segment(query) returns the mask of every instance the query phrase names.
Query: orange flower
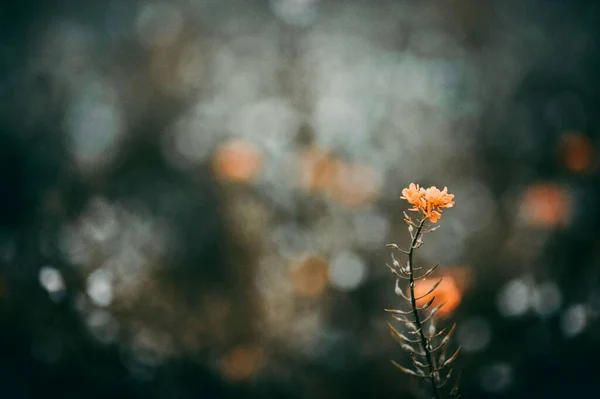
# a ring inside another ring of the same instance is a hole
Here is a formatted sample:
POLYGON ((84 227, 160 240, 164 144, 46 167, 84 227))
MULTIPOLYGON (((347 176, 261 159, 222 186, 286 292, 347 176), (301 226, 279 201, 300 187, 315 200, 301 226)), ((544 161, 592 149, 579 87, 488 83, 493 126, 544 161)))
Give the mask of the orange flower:
POLYGON ((414 183, 410 183, 409 188, 402 189, 402 194, 401 199, 406 199, 410 204, 415 207, 409 210, 417 210, 421 208, 424 204, 423 199, 425 193, 425 189, 419 187, 419 185, 414 183))
POLYGON ((411 211, 419 211, 433 223, 437 223, 441 217, 442 208, 451 208, 454 204, 454 195, 447 192, 447 187, 440 191, 437 187, 433 186, 426 189, 422 188, 417 184, 411 183, 408 188, 402 189, 402 196, 399 198, 406 199, 414 207, 408 210, 411 211))
POLYGON ((437 223, 441 217, 441 214, 438 212, 434 210, 429 210, 431 211, 425 211, 423 212, 424 216, 430 220, 430 222, 435 223, 437 223))
POLYGON ((441 191, 434 186, 432 186, 425 191, 425 201, 435 207, 444 208, 449 208, 454 205, 454 201, 452 201, 455 195, 447 193, 447 186, 441 191))

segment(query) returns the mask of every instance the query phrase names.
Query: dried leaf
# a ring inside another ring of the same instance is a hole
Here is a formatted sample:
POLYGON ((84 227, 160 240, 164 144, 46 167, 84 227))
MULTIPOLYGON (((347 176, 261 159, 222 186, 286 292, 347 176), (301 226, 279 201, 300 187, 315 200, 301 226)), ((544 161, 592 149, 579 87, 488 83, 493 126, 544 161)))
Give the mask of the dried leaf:
POLYGON ((386 247, 390 247, 395 249, 403 253, 408 254, 409 254, 409 251, 404 250, 397 246, 396 244, 391 243, 389 244, 385 244, 386 247))
POLYGON ((446 367, 452 363, 457 357, 460 351, 460 346, 456 351, 449 359, 445 361, 439 369, 440 370, 446 367))
POLYGON ((393 315, 392 317, 396 320, 401 322, 404 323, 414 323, 414 320, 410 320, 407 318, 401 315, 393 315))
POLYGON ((401 344, 401 347, 406 351, 414 355, 424 356, 427 354, 421 350, 416 349, 411 346, 407 344, 401 344))
POLYGON ((424 234, 433 232, 440 228, 440 225, 438 225, 434 227, 426 230, 423 230, 423 232, 424 234))
POLYGON ((412 361, 415 365, 415 366, 423 368, 429 368, 429 365, 427 364, 425 364, 419 361, 412 356, 410 356, 412 361))
POLYGON ((454 323, 452 327, 446 336, 442 341, 442 345, 446 345, 449 342, 453 335, 455 331, 456 327, 456 323, 454 323))
POLYGON ((401 371, 409 375, 422 378, 426 377, 414 371, 402 366, 393 360, 391 360, 391 363, 395 366, 401 371))
POLYGON ((433 292, 439 285, 442 282, 443 278, 439 278, 441 279, 433 285, 428 291, 426 294, 420 296, 415 298, 415 300, 418 300, 423 298, 427 296, 433 292))
POLYGON ((435 316, 435 314, 447 303, 445 302, 442 303, 431 310, 430 314, 421 322, 422 324, 426 322, 435 316))
POLYGON ((431 306, 436 297, 434 295, 426 304, 419 308, 417 309, 421 310, 425 310, 431 306))
POLYGON ((446 385, 449 381, 451 377, 453 371, 452 367, 448 372, 443 380, 438 386, 438 388, 440 388, 446 385))
POLYGON ((421 341, 418 339, 411 339, 405 336, 396 329, 390 324, 388 323, 392 336, 397 339, 400 343, 404 342, 413 343, 417 343, 421 341))
POLYGON ((462 374, 462 372, 459 372, 457 377, 455 381, 450 393, 451 397, 456 398, 456 399, 460 397, 459 390, 460 381, 462 374))
POLYGON ((387 262, 386 265, 393 274, 398 277, 407 280, 409 280, 409 277, 407 277, 401 274, 395 269, 390 265, 387 262))
POLYGON ((407 296, 399 286, 399 279, 397 279, 396 282, 395 293, 407 301, 412 303, 412 302, 409 296, 407 296))
POLYGON ((405 218, 405 221, 410 224, 414 226, 414 227, 418 227, 417 226, 409 215, 404 211, 403 210, 403 214, 405 218))
POLYGON ((442 364, 445 363, 448 346, 442 346, 438 360, 438 364, 442 364))
POLYGON ((440 336, 444 334, 447 329, 447 327, 444 327, 443 329, 436 333, 428 337, 425 337, 429 340, 433 339, 440 336))
POLYGON ((384 309, 384 311, 395 314, 399 314, 404 315, 412 314, 412 310, 406 311, 399 310, 393 309, 384 309))
POLYGON ((448 333, 443 339, 441 343, 434 349, 432 349, 432 352, 435 352, 439 350, 449 343, 454 333, 456 327, 456 323, 454 323, 451 329, 448 333))
POLYGON ((409 334, 415 334, 415 335, 419 333, 420 329, 418 328, 417 327, 415 323, 411 322, 405 322, 405 324, 408 328, 412 330, 413 331, 408 331, 409 334))
POLYGON ((425 278, 433 273, 439 266, 439 264, 436 264, 425 272, 422 276, 416 277, 415 280, 420 280, 425 278))
POLYGON ((435 320, 432 319, 429 324, 428 329, 428 333, 430 336, 434 335, 436 331, 435 320))

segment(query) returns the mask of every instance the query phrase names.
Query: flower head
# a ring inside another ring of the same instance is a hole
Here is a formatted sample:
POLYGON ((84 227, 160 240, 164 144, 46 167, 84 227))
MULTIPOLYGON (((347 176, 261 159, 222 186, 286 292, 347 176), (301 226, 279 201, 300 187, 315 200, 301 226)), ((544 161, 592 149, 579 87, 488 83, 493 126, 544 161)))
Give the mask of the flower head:
POLYGON ((411 183, 408 188, 403 189, 401 198, 406 200, 414 207, 408 210, 421 212, 425 218, 429 219, 431 223, 437 223, 441 217, 442 209, 453 207, 454 203, 453 199, 454 195, 448 193, 447 187, 440 191, 436 186, 432 186, 426 189, 421 187, 417 184, 411 183))
POLYGON ((419 187, 419 185, 414 183, 410 183, 409 187, 402 190, 402 194, 401 199, 406 199, 410 204, 414 206, 413 210, 418 210, 423 204, 423 197, 425 193, 425 189, 419 187))

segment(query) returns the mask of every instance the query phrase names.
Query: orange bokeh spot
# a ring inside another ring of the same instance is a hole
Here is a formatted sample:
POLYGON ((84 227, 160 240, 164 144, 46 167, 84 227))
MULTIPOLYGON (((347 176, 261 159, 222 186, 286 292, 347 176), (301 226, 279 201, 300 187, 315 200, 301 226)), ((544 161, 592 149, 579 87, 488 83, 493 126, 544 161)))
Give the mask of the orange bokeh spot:
POLYGON ((380 193, 380 187, 376 179, 374 170, 369 166, 357 163, 344 163, 340 162, 336 171, 335 181, 332 187, 331 194, 337 201, 351 207, 358 207, 373 200, 380 193))
POLYGON ((240 139, 236 139, 223 144, 217 150, 213 159, 213 168, 218 178, 224 181, 231 182, 246 182, 251 180, 261 171, 263 158, 258 148, 249 142, 240 139))
POLYGON ((341 161, 327 151, 317 147, 313 147, 304 152, 301 158, 301 186, 310 193, 329 193, 336 201, 352 207, 360 206, 374 199, 380 193, 380 186, 376 178, 374 170, 370 166, 358 163, 349 163, 341 161))
POLYGON ((567 131, 561 138, 559 145, 561 158, 563 163, 569 170, 579 173, 584 172, 591 167, 593 159, 593 147, 590 139, 585 135, 576 131, 567 131))
POLYGON ((316 256, 309 256, 291 266, 289 276, 294 289, 299 295, 310 297, 316 297, 322 294, 328 284, 328 264, 323 258, 316 256))
POLYGON ((330 187, 334 181, 337 167, 337 162, 333 156, 326 151, 316 147, 312 147, 304 152, 301 158, 301 184, 304 189, 312 193, 323 191, 330 187))
POLYGON ((220 362, 220 368, 224 378, 231 381, 240 381, 249 379, 259 370, 263 363, 264 359, 264 352, 262 348, 249 345, 247 346, 238 346, 223 356, 220 362))
POLYGON ((541 226, 546 227, 566 224, 570 218, 571 198, 568 192, 563 188, 557 184, 551 183, 539 183, 529 186, 526 190, 522 202, 522 209, 523 215, 526 221, 535 226, 541 226))
MULTIPOLYGON (((433 292, 422 298, 416 301, 418 306, 424 306, 433 296, 435 298, 429 310, 445 302, 445 305, 440 309, 436 315, 440 317, 446 317, 451 315, 461 301, 462 297, 462 293, 454 278, 450 275, 444 275, 441 283, 433 292)), ((419 297, 425 295, 439 279, 431 278, 423 282, 416 285, 414 291, 415 297, 419 297)))
POLYGON ((473 270, 471 267, 463 265, 455 266, 450 268, 446 268, 446 273, 452 277, 455 283, 461 292, 465 292, 469 288, 473 282, 474 275, 473 274, 473 270))

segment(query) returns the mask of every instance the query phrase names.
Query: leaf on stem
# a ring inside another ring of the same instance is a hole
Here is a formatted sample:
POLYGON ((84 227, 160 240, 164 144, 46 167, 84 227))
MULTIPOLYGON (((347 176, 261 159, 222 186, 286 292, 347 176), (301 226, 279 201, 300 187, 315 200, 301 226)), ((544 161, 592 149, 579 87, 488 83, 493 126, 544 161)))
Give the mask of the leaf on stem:
POLYGON ((408 331, 409 334, 413 334, 414 335, 419 334, 420 330, 416 325, 415 323, 411 322, 405 322, 405 325, 412 331, 408 331))
POLYGON ((429 308, 432 304, 436 297, 434 295, 426 304, 421 307, 416 308, 420 310, 425 310, 429 308))
POLYGON ((428 337, 425 338, 429 340, 430 340, 440 336, 444 334, 444 333, 447 329, 447 327, 444 327, 443 329, 436 333, 428 337))
POLYGON ((423 298, 432 293, 439 285, 442 282, 443 278, 439 278, 441 279, 433 285, 425 294, 415 298, 415 300, 418 300, 423 298))
POLYGON ((425 278, 433 273, 439 266, 439 264, 436 264, 429 269, 421 276, 415 278, 415 280, 420 280, 425 278))
POLYGON ((443 339, 439 346, 436 348, 431 351, 434 352, 435 352, 443 347, 449 343, 455 331, 456 327, 456 323, 454 323, 452 327, 448 333, 443 339))
POLYGON ((396 294, 404 299, 409 302, 412 302, 410 297, 406 294, 404 293, 402 288, 400 287, 399 286, 399 279, 397 279, 396 283, 395 292, 396 294))
POLYGON ((450 365, 457 357, 460 351, 460 346, 456 351, 450 358, 446 360, 438 370, 440 370, 450 365))
POLYGON ((392 317, 396 320, 406 324, 409 323, 414 323, 414 320, 410 320, 407 318, 401 315, 392 315, 392 317))
POLYGON ((384 309, 384 311, 390 313, 403 315, 407 315, 412 314, 412 310, 406 311, 399 310, 393 309, 384 309))
POLYGON ((418 339, 411 339, 402 334, 389 323, 388 324, 389 328, 392 335, 397 341, 401 343, 403 342, 412 343, 417 343, 421 341, 418 339))
POLYGON ((415 366, 422 368, 429 368, 429 365, 421 362, 416 359, 412 356, 410 356, 411 359, 415 366))
POLYGON ((410 278, 403 275, 402 275, 393 267, 387 263, 386 264, 386 265, 394 275, 400 278, 407 280, 410 278))
POLYGON ((459 372, 452 389, 450 393, 451 397, 456 398, 460 397, 459 393, 459 389, 460 381, 462 373, 460 372, 459 372))
POLYGON ((411 375, 417 377, 423 378, 427 378, 427 376, 421 374, 415 371, 414 371, 402 366, 393 360, 391 360, 391 363, 395 366, 401 371, 406 374, 411 375))
POLYGON ((422 324, 428 321, 435 316, 436 313, 448 302, 444 302, 442 303, 431 310, 430 314, 421 322, 422 324))
POLYGON ((440 388, 446 385, 449 381, 451 377, 453 371, 452 367, 448 372, 445 377, 437 387, 440 388))
POLYGON ((386 247, 390 247, 395 249, 403 253, 408 254, 409 254, 409 251, 404 250, 399 247, 395 244, 393 243, 389 243, 391 244, 385 244, 386 247))
POLYGON ((426 354, 423 350, 419 349, 417 349, 408 344, 401 344, 401 346, 403 349, 411 354, 421 356, 426 356, 426 354))

